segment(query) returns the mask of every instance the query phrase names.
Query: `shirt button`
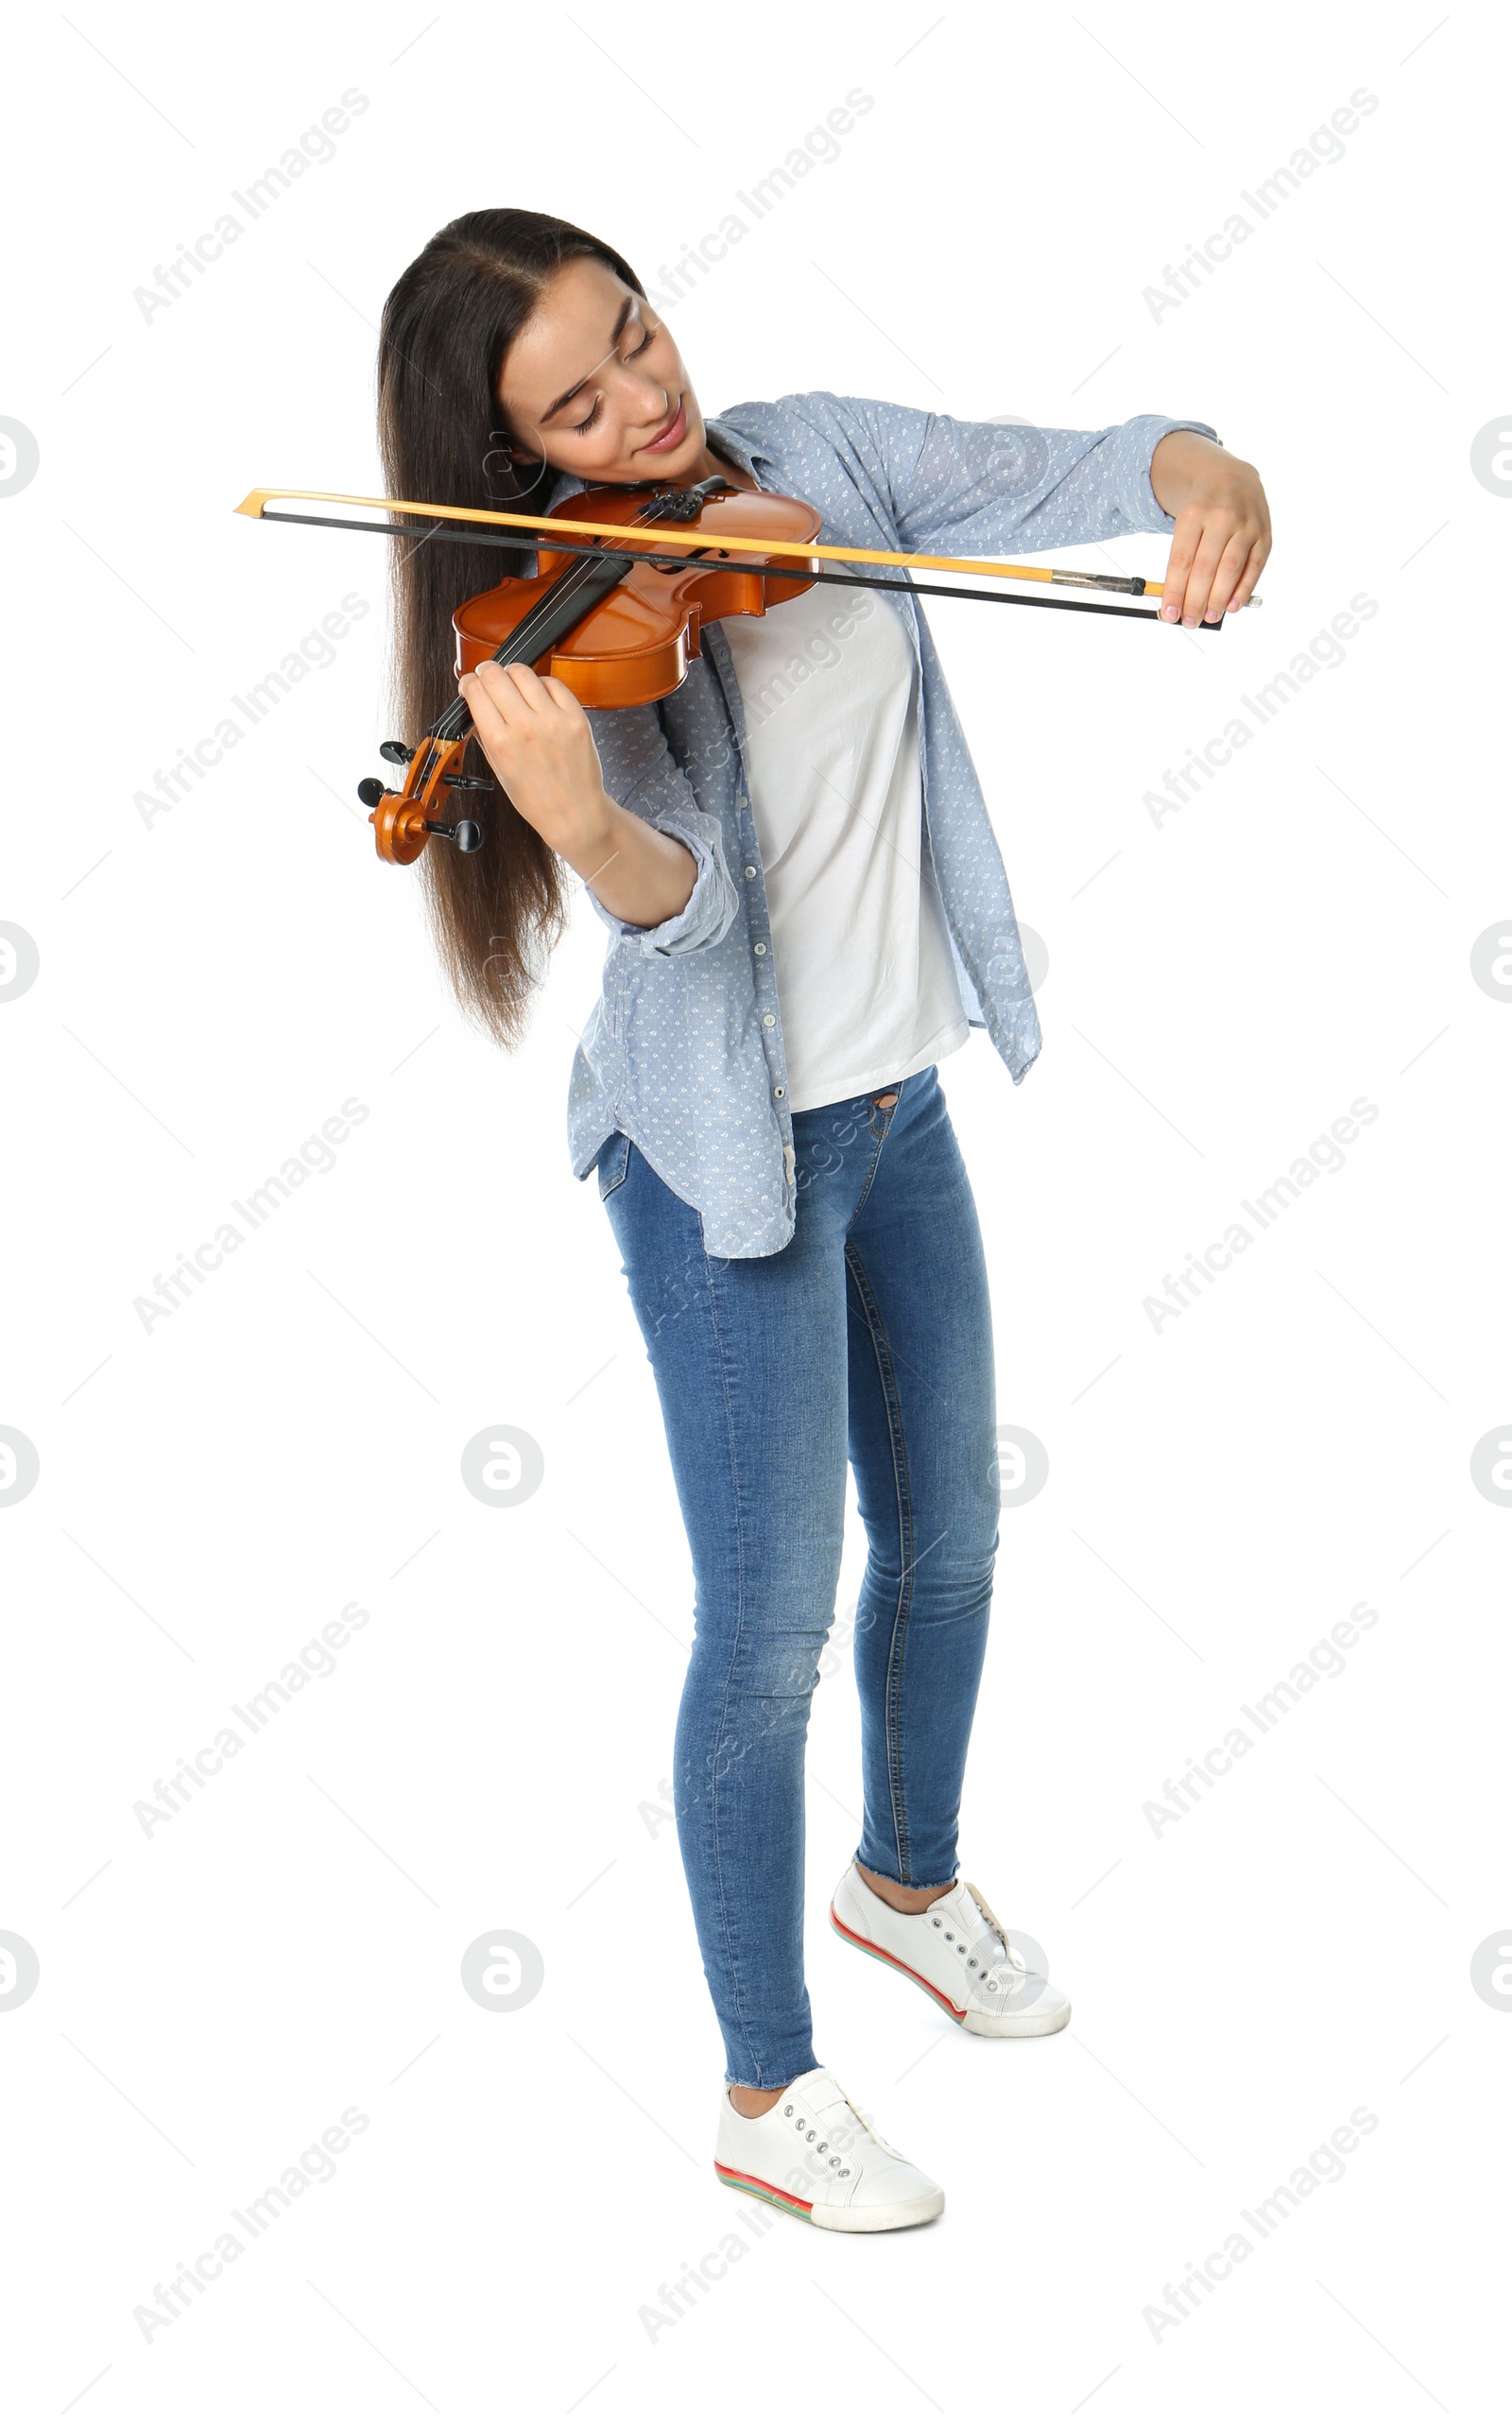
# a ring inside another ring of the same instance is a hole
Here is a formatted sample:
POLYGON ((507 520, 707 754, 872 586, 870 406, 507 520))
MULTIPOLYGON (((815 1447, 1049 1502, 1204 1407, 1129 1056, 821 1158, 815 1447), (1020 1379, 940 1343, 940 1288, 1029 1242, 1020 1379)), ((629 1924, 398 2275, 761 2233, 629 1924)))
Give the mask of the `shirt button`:
POLYGON ((768 950, 765 942, 757 942, 754 947, 754 952, 757 956, 765 956, 768 950))
POLYGON ((769 1029, 775 1026, 775 1015, 768 1014, 763 1017, 763 1026, 769 1029))
POLYGON ((781 1084, 774 1088, 773 1094, 775 1098, 781 1099, 785 1097, 785 1088, 781 1084))
POLYGON ((757 872, 755 866, 747 866, 744 870, 744 876, 747 881, 756 878, 757 872))

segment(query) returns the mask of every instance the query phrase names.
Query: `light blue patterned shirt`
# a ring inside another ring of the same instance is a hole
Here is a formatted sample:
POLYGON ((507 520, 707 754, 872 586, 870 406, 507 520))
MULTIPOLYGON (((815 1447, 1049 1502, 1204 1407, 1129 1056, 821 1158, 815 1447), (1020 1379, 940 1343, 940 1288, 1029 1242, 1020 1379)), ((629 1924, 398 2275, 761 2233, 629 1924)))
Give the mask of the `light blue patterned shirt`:
MULTIPOLYGON (((610 797, 689 848, 698 870, 684 910, 653 929, 631 926, 593 905, 610 932, 601 993, 574 1060, 569 1092, 569 1142, 574 1173, 586 1177, 610 1135, 623 1131, 672 1190, 699 1212, 707 1253, 738 1259, 774 1253, 794 1235, 797 1190, 785 1060, 770 927, 750 800, 742 699, 730 652, 716 622, 679 689, 650 707, 589 713, 610 797)), ((767 490, 806 500, 821 513, 823 543, 964 556, 1040 553, 1138 531, 1173 530, 1150 486, 1149 466, 1160 439, 1179 428, 1214 436, 1210 424, 1146 415, 1091 433, 964 422, 945 415, 820 391, 742 405, 708 424, 711 445, 767 490)), ((924 618, 909 599, 896 601, 918 651, 925 836, 950 932, 968 1018, 987 1030, 1017 1084, 1041 1045, 1008 883, 974 768, 924 618)), ((551 492, 554 505, 584 486, 561 475, 551 492)))

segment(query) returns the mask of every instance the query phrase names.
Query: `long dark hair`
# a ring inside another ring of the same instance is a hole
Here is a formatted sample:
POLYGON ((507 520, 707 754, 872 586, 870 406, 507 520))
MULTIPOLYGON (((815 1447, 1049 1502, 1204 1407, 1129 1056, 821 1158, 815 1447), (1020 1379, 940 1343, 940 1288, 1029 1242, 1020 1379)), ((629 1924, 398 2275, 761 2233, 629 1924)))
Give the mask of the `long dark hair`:
MULTIPOLYGON (((383 309, 377 365, 379 439, 388 495, 438 504, 542 512, 554 480, 549 465, 515 456, 497 398, 507 353, 557 269, 574 257, 597 257, 637 293, 644 293, 635 273, 611 247, 561 218, 520 209, 490 209, 466 214, 440 230, 398 279, 383 309)), ((443 967, 466 1013, 506 1045, 523 1035, 528 1003, 564 923, 568 902, 561 863, 538 834, 496 791, 484 808, 485 844, 473 856, 434 841, 421 857, 432 930, 443 967)), ((400 731, 415 745, 455 696, 454 615, 456 605, 524 567, 511 552, 455 544, 398 544, 393 551, 395 700, 400 731)), ((488 772, 473 743, 467 765, 488 772)))

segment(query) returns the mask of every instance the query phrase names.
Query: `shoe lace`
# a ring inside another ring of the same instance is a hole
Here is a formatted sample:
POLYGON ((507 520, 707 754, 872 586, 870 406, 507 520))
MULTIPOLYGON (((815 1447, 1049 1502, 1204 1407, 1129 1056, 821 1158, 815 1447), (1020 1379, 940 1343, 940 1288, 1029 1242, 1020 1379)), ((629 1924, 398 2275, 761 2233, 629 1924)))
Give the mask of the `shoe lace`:
POLYGON ((1006 1928, 1003 1926, 986 1899, 974 1884, 969 1882, 964 1885, 965 1891, 975 1908, 987 1931, 998 1944, 996 1953, 988 1962, 997 1969, 1023 1975, 1026 1970, 1011 1947, 1006 1928))

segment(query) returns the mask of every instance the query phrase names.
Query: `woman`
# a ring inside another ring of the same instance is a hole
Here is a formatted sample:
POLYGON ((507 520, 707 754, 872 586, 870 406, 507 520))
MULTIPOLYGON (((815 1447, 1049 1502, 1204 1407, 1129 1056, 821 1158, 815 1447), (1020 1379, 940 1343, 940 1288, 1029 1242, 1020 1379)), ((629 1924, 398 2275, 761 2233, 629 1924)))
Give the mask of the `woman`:
MULTIPOLYGON (((978 1222, 936 1068, 982 1025, 1018 1082, 1040 1043, 1007 882, 927 628, 912 601, 818 585, 767 613, 710 626, 683 685, 654 708, 585 714, 559 680, 487 664, 459 687, 502 791, 481 855, 425 853, 438 944, 463 1005, 505 1043, 517 1038, 576 870, 610 932, 603 991, 572 1069, 568 1128, 575 1172, 594 1170, 652 1365, 696 1579, 696 1627, 675 1743, 676 1817, 704 1965, 727 2050, 714 2159, 721 2179, 832 2230, 888 2231, 937 2216, 943 2192, 874 2132, 815 2054, 803 1969, 803 1760, 809 1704, 835 1602, 848 1455, 869 1547, 854 1637, 863 1729, 864 1831, 830 1914, 846 1943, 902 1971, 969 2032, 1007 2039, 1060 2029, 1070 2003, 1021 1961, 983 1896, 956 1877, 958 1800, 985 1647, 998 1510, 991 1324, 978 1222)), ((589 485, 704 482, 799 495, 821 510, 826 543, 980 555, 1174 529, 1163 613, 1189 626, 1246 602, 1269 549, 1262 486, 1201 424, 1144 416, 1100 434, 1006 428, 820 392, 747 405, 706 422, 670 331, 618 252, 559 219, 501 209, 467 215, 433 238, 388 297, 380 345, 380 423, 390 494, 536 512, 589 485)), ((451 609, 500 578, 498 552, 405 555, 397 582, 406 731, 423 731, 453 696, 451 609)))

